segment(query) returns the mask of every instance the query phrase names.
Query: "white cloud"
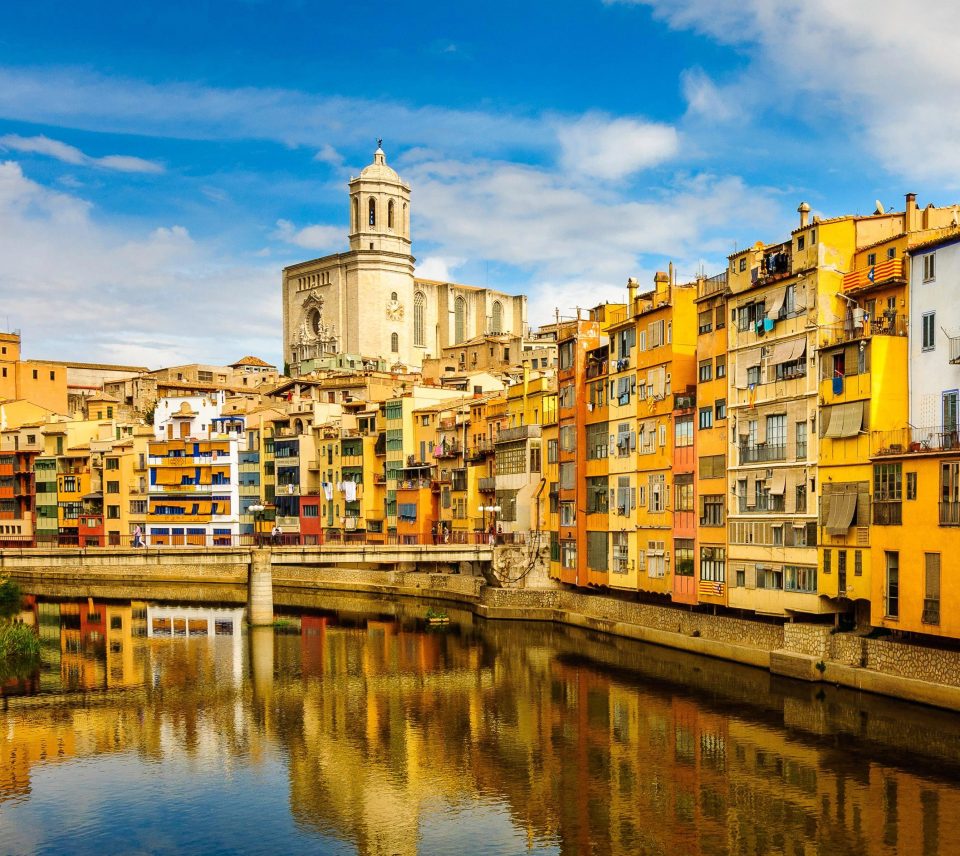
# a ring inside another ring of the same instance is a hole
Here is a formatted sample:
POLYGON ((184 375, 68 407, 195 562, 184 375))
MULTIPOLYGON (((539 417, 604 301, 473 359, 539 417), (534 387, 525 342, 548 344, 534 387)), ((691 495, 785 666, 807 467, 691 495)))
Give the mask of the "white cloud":
POLYGON ((960 16, 951 0, 843 0, 809 0, 803 4, 781 0, 746 0, 737 4, 716 0, 620 0, 653 8, 654 14, 676 29, 690 29, 737 49, 750 59, 745 69, 719 88, 702 76, 693 76, 684 88, 692 111, 719 104, 738 104, 746 128, 766 121, 773 114, 801 120, 826 135, 833 150, 867 150, 879 158, 889 171, 912 177, 956 183, 960 166, 960 149, 953 143, 960 135, 960 113, 954 107, 960 83, 960 16))
POLYGON ((100 222, 89 203, 71 194, 54 192, 27 178, 17 162, 0 163, 0 239, 0 300, 13 325, 23 328, 26 350, 36 358, 96 360, 155 366, 190 361, 213 362, 230 361, 245 353, 262 354, 267 360, 277 359, 280 342, 279 277, 276 265, 240 264, 206 243, 195 240, 183 226, 168 225, 145 229, 127 226, 122 229, 100 222))
POLYGON ((462 258, 447 258, 431 255, 418 262, 416 266, 415 275, 420 278, 445 282, 456 281, 455 275, 451 272, 464 263, 462 258))
POLYGON ((342 168, 344 164, 344 157, 331 145, 326 142, 314 156, 314 161, 325 163, 337 169, 342 168))
POLYGON ((25 137, 12 134, 0 137, 0 148, 19 152, 45 155, 72 165, 94 167, 115 171, 131 173, 159 173, 164 171, 160 164, 137 157, 121 155, 110 155, 98 158, 89 156, 74 146, 43 136, 25 137))
POLYGON ((345 229, 341 227, 324 225, 312 225, 297 229, 293 223, 285 219, 277 220, 274 236, 278 240, 307 249, 321 251, 334 251, 342 246, 345 240, 345 229))
POLYGON ((558 125, 557 134, 561 147, 561 164, 565 169, 602 179, 618 179, 658 164, 676 155, 679 147, 676 129, 668 125, 645 122, 630 118, 613 118, 598 114, 589 114, 577 120, 558 125))

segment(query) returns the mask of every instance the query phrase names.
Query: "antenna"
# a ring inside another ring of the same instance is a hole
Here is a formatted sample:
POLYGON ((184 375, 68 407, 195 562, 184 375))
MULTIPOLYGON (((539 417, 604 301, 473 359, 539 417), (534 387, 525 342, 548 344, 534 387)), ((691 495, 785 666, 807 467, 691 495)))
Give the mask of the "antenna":
POLYGON ((885 208, 883 204, 877 199, 875 202, 876 209, 875 214, 881 215, 885 213, 885 208))

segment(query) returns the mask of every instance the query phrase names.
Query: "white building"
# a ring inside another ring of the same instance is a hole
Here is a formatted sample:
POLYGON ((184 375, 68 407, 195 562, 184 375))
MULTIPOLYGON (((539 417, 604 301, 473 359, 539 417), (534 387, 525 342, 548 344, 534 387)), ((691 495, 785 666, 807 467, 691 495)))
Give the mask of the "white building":
POLYGON ((956 448, 958 444, 958 397, 960 390, 960 234, 932 240, 913 248, 910 260, 910 312, 909 345, 910 423, 913 427, 912 438, 933 448, 956 448))

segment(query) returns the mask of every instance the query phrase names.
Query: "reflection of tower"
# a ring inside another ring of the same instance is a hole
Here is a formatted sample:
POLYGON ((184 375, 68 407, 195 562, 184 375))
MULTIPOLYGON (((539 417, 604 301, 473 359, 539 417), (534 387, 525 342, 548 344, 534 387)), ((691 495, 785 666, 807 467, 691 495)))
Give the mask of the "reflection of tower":
POLYGON ((275 632, 273 626, 257 626, 249 628, 248 635, 254 700, 266 715, 270 709, 270 702, 272 698, 274 685, 274 652, 275 632))

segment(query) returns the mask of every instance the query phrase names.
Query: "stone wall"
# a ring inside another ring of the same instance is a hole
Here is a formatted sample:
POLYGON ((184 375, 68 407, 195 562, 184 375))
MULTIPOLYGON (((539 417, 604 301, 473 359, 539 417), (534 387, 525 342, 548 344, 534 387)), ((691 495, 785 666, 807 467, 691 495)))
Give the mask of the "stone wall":
POLYGON ((820 659, 825 659, 829 656, 830 646, 831 627, 824 625, 797 623, 784 624, 784 649, 820 659))
POLYGON ((952 686, 960 687, 960 652, 913 645, 907 645, 883 639, 865 639, 866 657, 866 668, 896 676, 952 686))
POLYGON ((865 661, 865 640, 860 636, 844 633, 836 633, 831 638, 830 659, 845 665, 859 667, 863 666, 865 661))

